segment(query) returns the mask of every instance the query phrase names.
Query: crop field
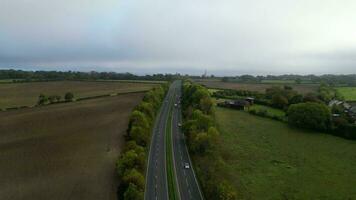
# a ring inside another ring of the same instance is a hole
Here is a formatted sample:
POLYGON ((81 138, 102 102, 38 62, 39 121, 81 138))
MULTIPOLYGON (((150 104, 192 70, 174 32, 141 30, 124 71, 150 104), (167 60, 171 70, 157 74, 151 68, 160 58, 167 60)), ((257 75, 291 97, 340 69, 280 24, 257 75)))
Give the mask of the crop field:
POLYGON ((133 107, 142 99, 144 93, 136 93, 117 96, 49 106, 21 110, 1 112, 0 116, 0 200, 18 200, 22 199, 39 200, 85 199, 89 200, 106 199, 116 200, 117 185, 115 164, 124 141, 123 137, 127 128, 129 116, 133 107))
POLYGON ((337 89, 345 99, 345 100, 350 101, 356 101, 356 87, 338 87, 337 89))
POLYGON ((27 83, 5 84, 0 84, 0 108, 4 108, 18 106, 32 106, 36 104, 38 97, 41 93, 47 96, 54 95, 59 95, 63 97, 66 92, 72 92, 76 98, 81 97, 87 97, 99 95, 103 95, 113 93, 121 93, 139 91, 148 90, 157 84, 151 83, 133 83, 129 82, 107 81, 99 81, 95 82, 83 81, 57 81, 55 82, 33 82, 27 83))
POLYGON ((347 140, 329 135, 289 128, 287 124, 277 121, 251 115, 245 112, 222 108, 216 108, 216 117, 222 138, 219 148, 225 164, 221 164, 223 173, 218 176, 223 176, 230 180, 238 191, 239 199, 331 199, 335 200, 352 199, 356 199, 355 181, 356 179, 356 141, 347 140))
MULTIPOLYGON (((265 92, 266 89, 271 87, 275 85, 277 86, 281 86, 281 84, 267 84, 243 83, 237 83, 213 81, 195 81, 198 83, 204 85, 209 88, 222 89, 228 89, 243 90, 247 90, 261 92, 265 92)), ((303 94, 305 94, 309 92, 313 92, 317 90, 318 85, 314 84, 286 84, 292 86, 295 90, 303 94)))

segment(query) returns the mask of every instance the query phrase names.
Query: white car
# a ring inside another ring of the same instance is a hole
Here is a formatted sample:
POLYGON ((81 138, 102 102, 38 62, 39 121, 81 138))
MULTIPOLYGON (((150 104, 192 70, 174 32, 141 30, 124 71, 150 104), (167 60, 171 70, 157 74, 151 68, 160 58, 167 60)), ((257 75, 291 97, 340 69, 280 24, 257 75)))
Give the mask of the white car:
POLYGON ((184 167, 185 169, 189 169, 190 167, 189 163, 184 163, 184 167))
POLYGON ((183 125, 180 123, 178 123, 178 127, 181 127, 183 125))
POLYGON ((177 107, 177 104, 174 104, 175 107, 177 107))

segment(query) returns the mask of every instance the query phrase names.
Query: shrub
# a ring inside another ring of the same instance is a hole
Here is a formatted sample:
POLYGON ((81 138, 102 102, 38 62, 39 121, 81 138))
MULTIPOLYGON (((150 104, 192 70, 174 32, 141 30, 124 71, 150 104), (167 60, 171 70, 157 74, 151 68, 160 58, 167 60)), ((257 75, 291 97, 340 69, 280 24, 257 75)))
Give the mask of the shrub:
POLYGON ((144 176, 139 172, 135 169, 130 169, 132 170, 127 170, 123 176, 122 180, 124 184, 129 185, 129 184, 133 184, 137 186, 138 189, 143 190, 144 190, 145 186, 145 183, 144 176))
POLYGON ((287 113, 288 117, 288 120, 289 124, 298 127, 319 130, 326 130, 330 128, 331 122, 331 114, 330 110, 326 105, 318 103, 312 103, 308 102, 310 103, 304 103, 294 104, 290 106, 287 113))
POLYGON ((130 183, 128 187, 124 194, 124 199, 127 200, 140 200, 144 199, 144 193, 143 191, 138 189, 138 187, 134 184, 130 183))
POLYGON ((70 102, 68 101, 73 101, 74 97, 74 94, 70 92, 67 92, 64 97, 65 99, 65 101, 70 102))

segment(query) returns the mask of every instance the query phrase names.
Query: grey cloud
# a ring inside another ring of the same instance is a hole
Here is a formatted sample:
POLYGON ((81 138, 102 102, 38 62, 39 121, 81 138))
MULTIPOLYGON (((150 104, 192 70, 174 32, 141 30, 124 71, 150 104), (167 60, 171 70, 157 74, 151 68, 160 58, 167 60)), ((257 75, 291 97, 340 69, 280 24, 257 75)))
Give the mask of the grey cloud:
POLYGON ((248 73, 258 74, 265 73, 325 73, 337 71, 348 73, 356 73, 355 56, 356 42, 353 38, 356 34, 356 2, 349 0, 334 1, 330 0, 223 0, 219 1, 207 0, 153 0, 109 0, 105 1, 95 0, 67 0, 57 1, 35 0, 1 0, 0 5, 0 67, 15 66, 36 66, 40 69, 66 69, 70 66, 76 66, 84 70, 95 67, 99 70, 112 70, 117 71, 128 70, 146 73, 160 72, 174 72, 197 73, 206 69, 217 74, 248 73))

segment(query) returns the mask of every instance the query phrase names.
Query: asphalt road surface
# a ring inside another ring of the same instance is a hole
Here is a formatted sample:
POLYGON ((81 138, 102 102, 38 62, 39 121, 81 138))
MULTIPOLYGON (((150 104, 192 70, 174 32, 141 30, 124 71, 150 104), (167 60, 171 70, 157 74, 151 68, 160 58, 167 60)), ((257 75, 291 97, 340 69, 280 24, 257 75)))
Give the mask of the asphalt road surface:
POLYGON ((166 146, 165 142, 166 138, 166 134, 165 132, 169 113, 169 109, 172 103, 174 92, 174 88, 171 86, 163 102, 154 126, 151 140, 146 177, 145 200, 164 200, 168 199, 168 189, 166 167, 166 146))
POLYGON ((176 175, 178 182, 178 189, 182 200, 203 200, 202 194, 200 190, 199 185, 194 172, 185 141, 184 136, 181 130, 182 119, 180 102, 181 92, 182 94, 181 87, 181 83, 179 80, 177 89, 175 91, 175 103, 178 105, 174 107, 172 114, 173 115, 172 120, 173 147, 175 167, 176 171, 176 175), (186 165, 190 167, 186 169, 186 165))
POLYGON ((166 134, 165 130, 168 123, 172 123, 172 139, 173 157, 175 176, 177 184, 177 191, 179 191, 179 198, 182 200, 202 200, 203 198, 199 185, 194 172, 185 141, 183 133, 181 131, 180 125, 182 122, 181 108, 180 103, 182 81, 175 81, 171 86, 165 98, 158 116, 153 130, 147 168, 145 196, 145 200, 169 200, 167 179, 166 160, 166 134), (172 117, 172 121, 168 122, 169 111, 172 106, 173 108, 172 117))

